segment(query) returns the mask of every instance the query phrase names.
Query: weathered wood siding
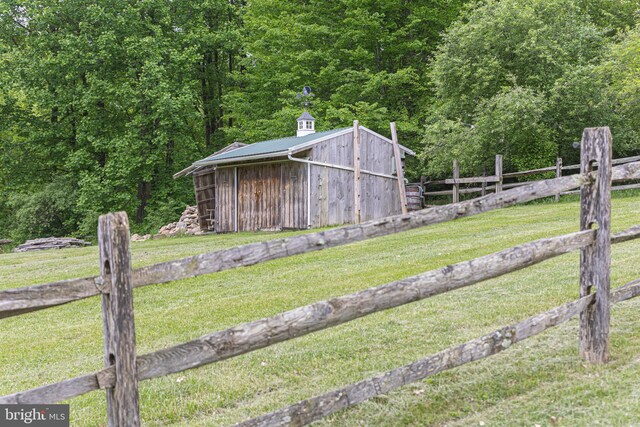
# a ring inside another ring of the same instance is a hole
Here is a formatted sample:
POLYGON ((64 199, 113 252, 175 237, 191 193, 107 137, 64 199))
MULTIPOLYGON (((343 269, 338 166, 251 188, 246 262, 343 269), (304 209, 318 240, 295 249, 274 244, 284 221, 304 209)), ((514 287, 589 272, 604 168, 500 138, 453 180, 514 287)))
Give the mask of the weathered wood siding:
POLYGON ((213 166, 204 168, 193 173, 193 178, 195 193, 200 229, 204 230, 213 230, 215 214, 215 169, 213 166))
POLYGON ((282 163, 276 163, 266 164, 250 165, 238 167, 238 231, 271 230, 282 230, 282 163))
POLYGON ((307 165, 301 163, 291 162, 281 163, 282 183, 282 221, 281 228, 303 229, 308 227, 307 218, 307 165))
MULTIPOLYGON (((397 179, 369 175, 364 172, 361 176, 361 220, 365 221, 402 213, 402 209, 397 179)), ((393 145, 378 136, 361 129, 361 169, 368 171, 389 175, 393 175, 395 162, 394 157, 393 145)))
POLYGON ((218 168, 216 171, 216 186, 215 190, 216 196, 216 213, 215 232, 233 232, 235 229, 235 205, 234 182, 234 168, 218 168))
MULTIPOLYGON (((354 219, 354 173, 350 171, 314 165, 311 165, 311 225, 315 227, 353 223, 354 219)), ((308 154, 309 160, 353 168, 353 133, 345 134, 314 145, 308 154)))
MULTIPOLYGON (((388 178, 367 174, 366 171, 392 175, 394 162, 392 144, 361 128, 361 177, 360 181, 361 199, 361 220, 364 221, 401 213, 400 199, 397 181, 393 178, 388 178)), ((316 227, 354 223, 354 172, 315 165, 311 166, 311 225, 316 227)), ((349 133, 320 143, 312 147, 308 155, 312 161, 354 168, 353 134, 349 133)))

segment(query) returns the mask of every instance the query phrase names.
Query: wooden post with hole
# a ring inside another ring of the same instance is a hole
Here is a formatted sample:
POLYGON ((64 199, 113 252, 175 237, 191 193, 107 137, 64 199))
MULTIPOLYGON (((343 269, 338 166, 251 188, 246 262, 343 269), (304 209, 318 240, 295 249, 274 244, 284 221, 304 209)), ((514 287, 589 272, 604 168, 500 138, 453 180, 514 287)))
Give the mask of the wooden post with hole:
POLYGON ((391 122, 390 124, 396 170, 396 174, 398 182, 399 190, 399 194, 402 214, 408 213, 406 192, 404 180, 404 174, 402 166, 402 161, 399 147, 398 142, 396 126, 396 122, 391 122))
POLYGON ((359 225, 361 221, 361 191, 360 178, 361 174, 360 147, 360 132, 358 119, 353 121, 353 135, 354 157, 354 222, 359 225))
POLYGON ((496 176, 498 180, 495 184, 495 192, 497 193, 502 192, 503 188, 503 156, 498 154, 495 158, 495 176, 496 176))
POLYGON ((135 331, 131 274, 130 239, 128 217, 124 211, 100 216, 99 220, 98 233, 101 277, 101 285, 105 358, 105 367, 115 365, 116 381, 115 388, 106 388, 108 427, 130 426, 140 426, 138 387, 136 372, 136 354, 135 331))
MULTIPOLYGON (((562 176, 562 158, 558 157, 556 160, 556 178, 558 178, 562 176)), ((555 202, 558 203, 560 199, 560 195, 559 193, 555 195, 555 202)))
MULTIPOLYGON (((458 203, 459 201, 459 185, 456 181, 453 185, 452 192, 452 203, 458 203)), ((458 159, 454 159, 453 162, 453 176, 454 180, 460 179, 458 159)))
POLYGON ((594 242, 589 246, 581 250, 580 273, 580 297, 586 296, 595 291, 595 302, 587 307, 580 315, 580 353, 584 359, 592 363, 606 363, 609 358, 610 290, 611 187, 612 161, 612 138, 608 126, 599 128, 586 128, 583 133, 581 145, 581 175, 594 171, 596 161, 598 166, 595 180, 582 186, 580 191, 581 199, 580 229, 584 230, 593 228, 597 230, 594 242))

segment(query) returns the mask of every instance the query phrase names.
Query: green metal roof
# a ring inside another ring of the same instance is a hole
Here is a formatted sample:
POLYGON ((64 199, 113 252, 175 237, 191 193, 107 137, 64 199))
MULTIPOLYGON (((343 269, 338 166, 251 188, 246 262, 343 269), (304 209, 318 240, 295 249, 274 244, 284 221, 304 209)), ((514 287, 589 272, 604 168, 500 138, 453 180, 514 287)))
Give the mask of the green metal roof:
POLYGON ((345 127, 311 134, 299 137, 295 136, 264 141, 251 144, 245 146, 225 153, 215 154, 201 160, 194 162, 193 166, 199 166, 210 165, 220 163, 227 163, 233 160, 241 161, 246 157, 261 156, 268 157, 269 154, 283 153, 297 146, 344 131, 351 128, 345 127))

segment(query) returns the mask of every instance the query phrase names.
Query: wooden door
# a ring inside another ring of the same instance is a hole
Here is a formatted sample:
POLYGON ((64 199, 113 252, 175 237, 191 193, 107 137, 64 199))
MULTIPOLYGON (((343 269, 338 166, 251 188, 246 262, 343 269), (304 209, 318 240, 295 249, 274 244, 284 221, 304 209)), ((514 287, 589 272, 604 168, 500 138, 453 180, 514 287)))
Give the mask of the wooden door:
POLYGON ((297 162, 282 163, 282 185, 283 189, 282 204, 282 227, 286 229, 306 229, 308 225, 307 208, 307 169, 309 165, 297 162))
POLYGON ((215 231, 220 233, 223 232, 231 232, 235 231, 235 209, 234 172, 234 168, 218 168, 216 171, 216 184, 215 189, 216 197, 215 226, 215 231))
POLYGON ((247 231, 266 230, 270 231, 282 229, 282 200, 281 163, 238 167, 238 231, 247 231))

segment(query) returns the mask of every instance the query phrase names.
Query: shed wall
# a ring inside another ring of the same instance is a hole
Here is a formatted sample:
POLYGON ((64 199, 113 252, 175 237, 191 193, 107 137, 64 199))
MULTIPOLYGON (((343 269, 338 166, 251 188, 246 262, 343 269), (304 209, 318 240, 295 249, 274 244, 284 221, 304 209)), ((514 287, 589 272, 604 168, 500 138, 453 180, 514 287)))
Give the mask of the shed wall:
MULTIPOLYGON (((354 222, 354 172, 350 171, 316 165, 311 165, 311 223, 313 227, 320 227, 354 222)), ((401 213, 397 178, 376 176, 362 173, 360 181, 361 203, 361 220, 363 221, 401 213)), ((391 176, 393 172, 393 148, 391 144, 378 136, 361 129, 360 153, 361 169, 391 176)), ((310 160, 335 165, 354 168, 353 134, 349 133, 322 142, 313 146, 308 155, 310 160)))
POLYGON ((308 227, 307 216, 307 170, 308 165, 294 162, 281 163, 282 187, 282 228, 299 229, 303 229, 308 227))
POLYGON ((233 167, 218 168, 216 172, 218 183, 216 187, 216 232, 230 232, 236 230, 236 220, 238 231, 271 231, 289 228, 294 229, 307 229, 307 165, 289 161, 284 162, 255 164, 244 164, 233 167), (235 207, 236 190, 234 186, 235 170, 237 168, 237 218, 235 207))
MULTIPOLYGON (((361 220, 364 221, 402 213, 397 178, 388 178, 363 174, 361 176, 361 220)), ((392 175, 394 171, 394 159, 393 146, 387 141, 362 129, 360 147, 361 169, 388 175, 392 175)))

